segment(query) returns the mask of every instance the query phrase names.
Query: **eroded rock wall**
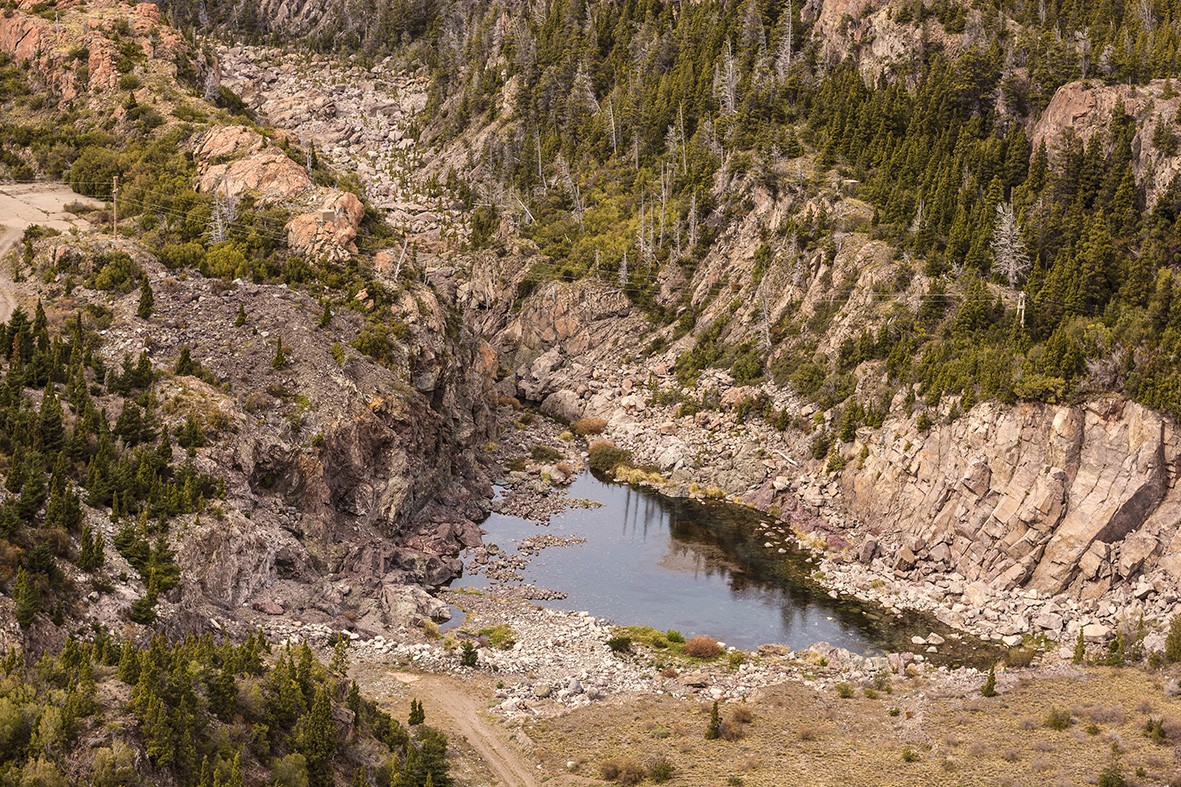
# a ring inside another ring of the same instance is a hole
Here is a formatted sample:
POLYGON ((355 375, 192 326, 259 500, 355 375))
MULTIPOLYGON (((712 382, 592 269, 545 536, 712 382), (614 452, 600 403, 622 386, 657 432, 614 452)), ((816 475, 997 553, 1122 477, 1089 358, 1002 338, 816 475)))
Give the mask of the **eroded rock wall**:
POLYGON ((892 546, 898 571, 922 574, 936 570, 957 572, 970 580, 985 580, 1000 588, 1027 586, 1042 592, 1099 597, 1116 583, 1144 578, 1157 581, 1177 580, 1175 564, 1163 558, 1177 533, 1181 491, 1175 488, 1181 445, 1177 427, 1155 412, 1121 399, 1105 399, 1074 408, 1025 403, 1009 407, 998 403, 982 404, 950 424, 941 424, 920 435, 912 422, 889 422, 880 432, 867 436, 865 459, 842 473, 842 486, 849 508, 892 546))

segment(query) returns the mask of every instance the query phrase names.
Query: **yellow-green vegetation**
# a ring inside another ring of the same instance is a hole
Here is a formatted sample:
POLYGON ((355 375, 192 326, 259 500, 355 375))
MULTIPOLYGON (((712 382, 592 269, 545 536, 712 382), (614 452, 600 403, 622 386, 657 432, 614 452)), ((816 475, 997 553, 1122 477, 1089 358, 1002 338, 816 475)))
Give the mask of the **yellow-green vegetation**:
POLYGON ((608 440, 595 440, 588 446, 588 461, 592 470, 607 474, 613 473, 618 466, 630 463, 632 456, 631 452, 617 446, 608 440))
POLYGON ((530 452, 530 457, 533 461, 550 464, 561 461, 564 457, 562 452, 549 446, 543 445, 535 445, 530 452))
POLYGON ((667 482, 665 478, 661 473, 620 464, 614 469, 613 476, 617 482, 634 485, 641 485, 658 486, 667 482))
POLYGON ((498 625, 481 629, 477 632, 479 636, 486 637, 492 647, 506 650, 512 647, 516 642, 516 634, 510 626, 506 624, 498 624, 498 625))
POLYGON ((582 436, 598 435, 604 431, 607 425, 606 419, 594 417, 584 417, 574 420, 570 425, 570 429, 574 434, 582 436))
POLYGON ((627 639, 628 643, 646 646, 657 650, 670 652, 676 654, 682 653, 685 645, 685 638, 680 632, 672 629, 662 632, 647 626, 618 626, 613 628, 611 633, 613 638, 627 639))

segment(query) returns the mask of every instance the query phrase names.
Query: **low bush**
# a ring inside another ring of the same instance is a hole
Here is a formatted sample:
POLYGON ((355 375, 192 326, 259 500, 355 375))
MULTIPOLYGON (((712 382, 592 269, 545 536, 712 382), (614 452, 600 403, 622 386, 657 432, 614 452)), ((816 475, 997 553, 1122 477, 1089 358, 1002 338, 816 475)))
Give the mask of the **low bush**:
POLYGON ((649 767, 648 774, 648 778, 655 783, 664 783, 671 780, 675 771, 674 766, 666 760, 660 759, 655 762, 649 767))
POLYGON ((553 464, 563 459, 563 454, 559 451, 551 447, 543 445, 536 445, 530 452, 530 457, 536 462, 553 464))
POLYGON ((491 646, 500 649, 509 649, 516 643, 515 634, 512 628, 505 624, 501 624, 496 626, 482 629, 478 632, 479 636, 487 637, 491 646))
POLYGON ((836 683, 835 690, 838 696, 843 699, 849 699, 854 697, 854 689, 852 685, 846 682, 836 683))
POLYGON ((600 418, 583 417, 572 422, 569 429, 575 434, 582 436, 597 435, 602 433, 605 429, 607 425, 606 419, 600 418))
POLYGON ((632 453, 625 449, 620 448, 609 441, 603 440, 598 440, 590 444, 588 451, 590 469, 603 473, 611 473, 620 465, 627 464, 632 459, 632 453))
POLYGON ((611 760, 601 764, 600 772, 604 781, 612 782, 623 785, 637 785, 644 781, 647 773, 643 767, 632 761, 625 761, 621 763, 611 760))
POLYGON ((683 651, 686 655, 700 659, 712 659, 720 656, 723 650, 716 640, 707 636, 697 636, 690 639, 684 644, 683 651))
POLYGON ((632 641, 630 637, 624 636, 612 636, 607 642, 609 649, 614 653, 620 654, 632 652, 632 641))
POLYGON ((1051 729, 1060 731, 1068 729, 1072 722, 1070 711, 1056 708, 1051 710, 1044 722, 1045 726, 1051 729))

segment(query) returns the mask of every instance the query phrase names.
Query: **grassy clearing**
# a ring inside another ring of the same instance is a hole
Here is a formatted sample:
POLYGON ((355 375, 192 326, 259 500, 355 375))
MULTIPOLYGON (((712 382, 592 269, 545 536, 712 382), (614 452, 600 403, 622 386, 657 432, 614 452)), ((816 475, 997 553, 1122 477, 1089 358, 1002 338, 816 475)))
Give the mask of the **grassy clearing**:
POLYGON ((774 687, 748 703, 721 705, 721 718, 735 733, 705 740, 711 704, 651 696, 620 704, 600 703, 538 724, 529 730, 548 773, 560 774, 571 761, 580 777, 600 778, 602 763, 631 761, 645 766, 662 760, 672 766, 671 784, 769 786, 874 784, 879 785, 1094 785, 1115 768, 1132 784, 1167 783, 1181 772, 1174 764, 1173 747, 1181 743, 1181 702, 1164 691, 1178 677, 1127 669, 1066 669, 1057 675, 1023 677, 1015 687, 989 699, 972 690, 953 695, 920 679, 896 679, 892 695, 838 697, 835 691, 823 692, 795 683, 774 687), (1055 725, 1046 724, 1053 709, 1055 725))

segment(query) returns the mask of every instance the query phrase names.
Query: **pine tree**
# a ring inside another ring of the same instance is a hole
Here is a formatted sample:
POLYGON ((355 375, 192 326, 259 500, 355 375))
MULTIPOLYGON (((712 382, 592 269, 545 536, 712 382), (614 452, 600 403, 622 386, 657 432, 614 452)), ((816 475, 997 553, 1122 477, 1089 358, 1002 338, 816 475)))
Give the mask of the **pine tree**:
POLYGON ((1080 627, 1073 652, 1072 663, 1077 664, 1081 664, 1084 662, 1086 653, 1084 637, 1082 629, 1080 627))
POLYGON ((1166 637, 1164 651, 1165 660, 1170 663, 1175 663, 1181 661, 1181 614, 1173 616, 1170 620, 1168 633, 1166 637))
POLYGON ((334 673, 342 676, 347 675, 349 662, 348 659, 349 644, 350 640, 347 636, 341 635, 334 646, 333 653, 330 663, 329 670, 334 673))
POLYGON ((233 323, 234 327, 243 327, 246 323, 247 315, 243 304, 239 304, 239 308, 233 323))
POLYGON ((15 615, 18 623, 23 627, 28 626, 33 620, 40 608, 39 593, 34 579, 29 576, 23 566, 18 571, 13 587, 12 592, 16 607, 15 615))
POLYGON ((198 369, 198 366, 191 357, 191 351, 188 345, 182 347, 180 355, 174 368, 174 374, 179 375, 195 375, 198 369))
POLYGON ((282 338, 278 337, 276 341, 276 349, 272 361, 272 367, 277 370, 282 369, 287 366, 288 360, 283 347, 282 338))
POLYGON ((996 688, 995 665, 990 667, 990 669, 986 681, 981 689, 981 694, 986 697, 994 697, 997 693, 996 688))
POLYGON ((721 723, 718 700, 715 700, 712 705, 710 713, 710 717, 705 734, 706 740, 715 740, 719 738, 721 733, 721 723))
POLYGON ((327 787, 333 784, 332 771, 332 760, 336 747, 336 730, 332 717, 331 701, 325 687, 317 687, 311 709, 300 719, 296 739, 296 748, 306 758, 310 785, 314 787, 327 787))
POLYGON ((420 701, 416 699, 412 699, 407 723, 411 726, 421 725, 425 723, 425 712, 420 701))
POLYGON ((141 281, 140 295, 137 308, 137 315, 140 319, 145 320, 149 319, 152 313, 154 306, 154 296, 147 276, 144 276, 141 281))
POLYGON ((237 698, 237 687, 233 672, 224 664, 221 669, 214 673, 208 680, 206 685, 210 711, 221 720, 228 723, 232 720, 236 708, 237 698))

